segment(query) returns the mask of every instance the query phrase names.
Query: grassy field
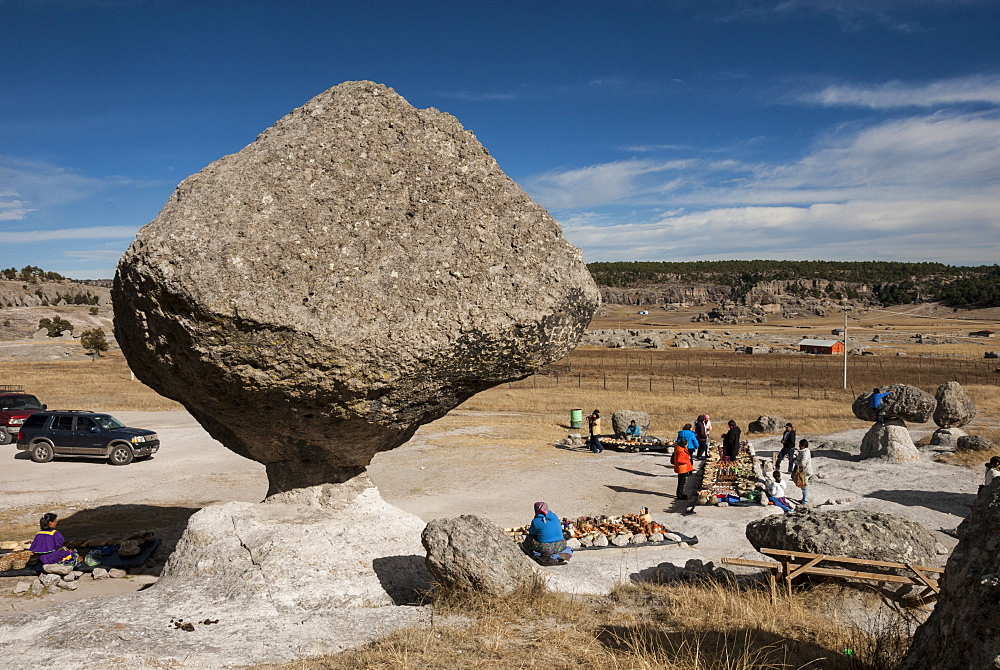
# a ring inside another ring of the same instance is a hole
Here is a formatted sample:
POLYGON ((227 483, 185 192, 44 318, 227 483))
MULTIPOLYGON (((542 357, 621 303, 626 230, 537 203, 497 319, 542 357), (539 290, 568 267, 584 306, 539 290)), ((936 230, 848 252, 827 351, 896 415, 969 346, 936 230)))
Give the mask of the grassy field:
POLYGON ((443 594, 433 599, 436 611, 445 617, 444 623, 401 630, 358 650, 284 665, 259 665, 254 670, 358 670, 431 668, 453 670, 471 667, 499 670, 511 668, 570 669, 583 666, 597 670, 785 670, 812 668, 830 670, 889 670, 895 667, 908 646, 912 622, 923 614, 888 607, 870 592, 846 587, 822 587, 799 592, 772 605, 765 590, 735 588, 714 583, 663 586, 654 584, 620 587, 608 597, 575 597, 536 589, 506 597, 488 597, 469 593, 443 594), (464 624, 448 620, 448 615, 458 616, 464 624))
POLYGON ((78 409, 108 411, 160 411, 182 409, 180 404, 163 397, 137 380, 131 379, 131 374, 124 358, 120 352, 112 352, 95 360, 75 360, 44 362, 0 362, 0 384, 22 386, 26 392, 34 394, 51 409, 78 409))

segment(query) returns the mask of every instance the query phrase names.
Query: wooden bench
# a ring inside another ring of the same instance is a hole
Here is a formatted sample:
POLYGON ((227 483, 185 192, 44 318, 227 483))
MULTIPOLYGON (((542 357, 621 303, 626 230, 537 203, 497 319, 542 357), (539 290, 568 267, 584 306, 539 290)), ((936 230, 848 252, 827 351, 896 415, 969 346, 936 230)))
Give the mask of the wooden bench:
POLYGON ((898 563, 831 555, 825 555, 777 549, 761 548, 760 553, 774 557, 777 562, 723 557, 724 564, 758 568, 768 570, 772 601, 776 601, 778 577, 784 581, 786 593, 791 596, 793 579, 806 575, 812 575, 880 582, 910 584, 925 589, 917 596, 926 602, 935 599, 940 591, 939 580, 945 569, 908 563, 898 563), (913 574, 887 574, 848 569, 840 566, 823 566, 822 563, 834 563, 873 568, 878 567, 907 571, 913 574))

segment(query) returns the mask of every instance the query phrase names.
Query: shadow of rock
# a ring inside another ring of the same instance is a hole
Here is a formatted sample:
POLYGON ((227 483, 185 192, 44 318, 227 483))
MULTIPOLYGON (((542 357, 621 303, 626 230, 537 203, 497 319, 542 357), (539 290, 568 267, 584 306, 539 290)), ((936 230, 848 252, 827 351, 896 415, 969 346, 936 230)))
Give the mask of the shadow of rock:
POLYGON ((655 474, 616 466, 615 469, 624 472, 639 476, 648 477, 656 477, 661 476, 655 474))
POLYGON ((432 578, 426 566, 425 556, 419 555, 401 555, 377 558, 373 560, 373 568, 382 587, 392 600, 395 605, 421 605, 422 592, 428 591, 432 582, 432 578))
POLYGON ((628 493, 646 495, 652 495, 669 498, 673 498, 675 496, 663 492, 629 488, 615 485, 606 485, 606 487, 618 493, 628 493))
POLYGON ((963 518, 967 516, 976 498, 975 494, 911 490, 881 490, 868 493, 867 497, 880 499, 907 506, 920 506, 943 513, 950 514, 963 518))
POLYGON ((834 449, 818 449, 812 450, 812 455, 815 457, 821 457, 847 461, 860 462, 861 460, 860 455, 847 452, 840 449, 834 449))

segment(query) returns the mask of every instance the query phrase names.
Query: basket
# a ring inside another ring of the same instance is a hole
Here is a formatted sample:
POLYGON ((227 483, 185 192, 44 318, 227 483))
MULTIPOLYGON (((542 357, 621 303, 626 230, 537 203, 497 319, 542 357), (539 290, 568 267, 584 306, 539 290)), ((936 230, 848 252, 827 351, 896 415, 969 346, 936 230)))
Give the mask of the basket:
POLYGON ((25 551, 14 552, 8 555, 11 561, 11 569, 18 570, 26 568, 29 561, 33 557, 33 552, 25 550, 25 551))
POLYGON ((9 554, 0 556, 0 572, 4 572, 11 569, 12 565, 12 562, 9 554))

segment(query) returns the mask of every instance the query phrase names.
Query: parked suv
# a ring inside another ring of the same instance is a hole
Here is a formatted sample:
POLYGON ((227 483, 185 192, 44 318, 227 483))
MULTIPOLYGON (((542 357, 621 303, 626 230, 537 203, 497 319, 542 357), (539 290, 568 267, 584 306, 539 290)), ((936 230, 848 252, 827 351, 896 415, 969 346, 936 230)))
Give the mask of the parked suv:
POLYGON ((109 414, 75 411, 40 411, 29 416, 24 422, 17 436, 17 449, 29 451, 34 462, 41 463, 50 462, 55 456, 106 457, 112 465, 128 465, 135 458, 149 457, 159 449, 158 434, 149 430, 127 427, 109 414))
POLYGON ((21 392, 0 392, 0 445, 9 444, 15 441, 18 432, 26 418, 35 412, 43 410, 46 406, 40 403, 35 396, 21 392))

